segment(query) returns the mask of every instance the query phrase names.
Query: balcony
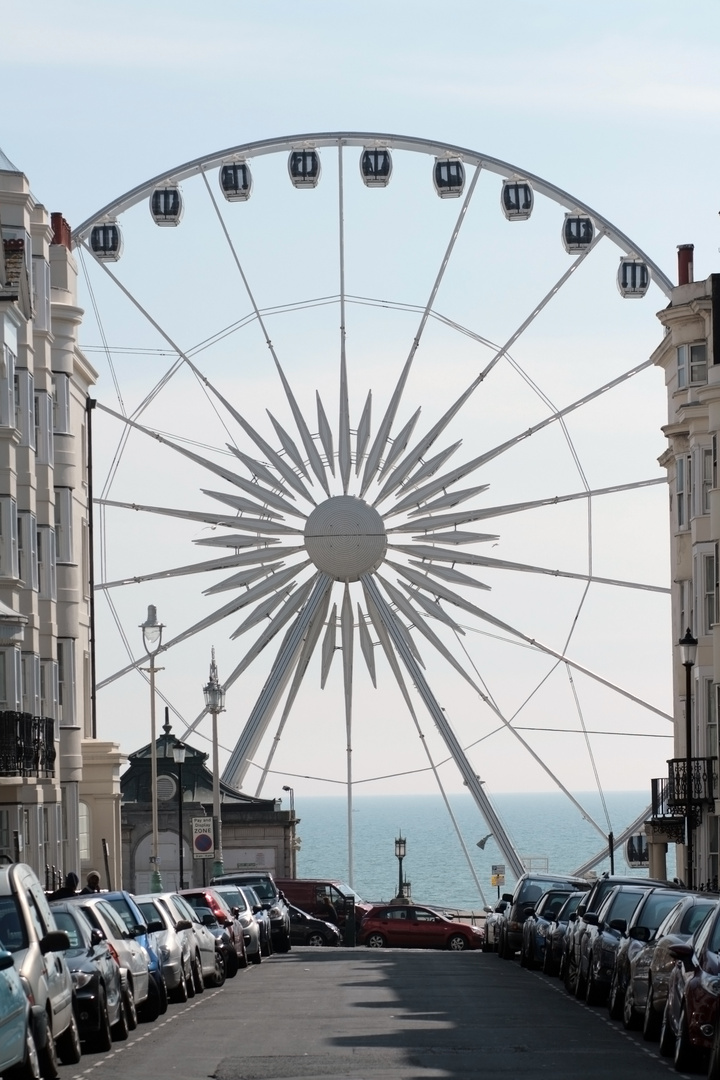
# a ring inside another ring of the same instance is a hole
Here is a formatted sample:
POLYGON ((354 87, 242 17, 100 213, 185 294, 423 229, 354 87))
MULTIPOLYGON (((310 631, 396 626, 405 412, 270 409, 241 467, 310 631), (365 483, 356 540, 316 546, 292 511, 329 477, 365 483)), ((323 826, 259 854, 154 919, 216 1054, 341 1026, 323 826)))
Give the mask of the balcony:
MULTIPOLYGON (((715 758, 691 758, 690 801, 693 806, 712 805, 714 801, 714 795, 717 779, 717 763, 715 758)), ((672 810, 684 810, 688 802, 687 763, 685 758, 668 760, 667 806, 672 810)))
POLYGON ((0 777, 23 777, 54 778, 56 753, 54 738, 54 720, 43 717, 34 717, 27 713, 5 711, 0 713, 0 777))

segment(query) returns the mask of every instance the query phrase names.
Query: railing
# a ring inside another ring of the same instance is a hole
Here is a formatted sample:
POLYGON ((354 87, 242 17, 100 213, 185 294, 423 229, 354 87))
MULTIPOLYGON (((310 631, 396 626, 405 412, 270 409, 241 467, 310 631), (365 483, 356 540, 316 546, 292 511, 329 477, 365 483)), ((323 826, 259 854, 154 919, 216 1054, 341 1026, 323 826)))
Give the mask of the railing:
POLYGON ((54 736, 54 720, 44 717, 34 717, 30 714, 10 711, 0 712, 0 776, 10 777, 14 776, 27 777, 31 776, 53 778, 56 755, 54 736))
MULTIPOLYGON (((692 758, 690 777, 690 804, 713 804, 717 765, 715 758, 692 758)), ((688 802, 688 788, 687 763, 685 758, 668 760, 668 772, 667 805, 672 810, 682 809, 688 802)))

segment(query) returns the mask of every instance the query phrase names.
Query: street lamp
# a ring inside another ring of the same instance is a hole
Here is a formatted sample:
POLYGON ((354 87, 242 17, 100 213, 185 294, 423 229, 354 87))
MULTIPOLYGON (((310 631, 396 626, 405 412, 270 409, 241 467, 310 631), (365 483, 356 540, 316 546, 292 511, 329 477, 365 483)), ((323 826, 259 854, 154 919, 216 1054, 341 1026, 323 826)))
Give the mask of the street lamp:
POLYGON ((406 854, 406 839, 400 836, 395 839, 395 856, 397 857, 399 865, 398 887, 397 898, 403 898, 404 894, 403 879, 402 864, 406 854))
POLYGON ((291 786, 283 785, 282 790, 289 793, 290 813, 294 816, 294 790, 291 786))
POLYGON ((224 711, 225 695, 225 690, 219 683, 214 648, 212 648, 209 680, 204 689, 205 704, 212 717, 213 771, 213 805, 215 848, 215 856, 213 866, 213 878, 224 874, 222 847, 222 823, 220 811, 220 797, 217 726, 217 716, 219 712, 224 711))
POLYGON ((185 889, 184 874, 183 818, 183 797, 182 774, 182 767, 186 754, 186 747, 184 743, 180 742, 176 742, 173 747, 173 758, 178 767, 178 828, 179 850, 179 889, 185 889))
POLYGON ((687 883, 689 888, 693 889, 693 839, 692 766, 691 672, 695 662, 698 642, 688 627, 684 636, 679 642, 681 653, 681 661, 686 671, 686 733, 686 837, 687 883))
POLYGON ((149 671, 150 679, 151 756, 152 840, 150 861, 152 866, 150 888, 152 892, 161 892, 163 888, 159 869, 158 854, 159 845, 158 838, 157 757, 155 707, 155 671, 160 669, 155 668, 155 657, 161 646, 164 625, 157 622, 157 613, 155 605, 149 605, 147 619, 141 626, 145 651, 149 655, 150 665, 148 669, 140 669, 149 671))

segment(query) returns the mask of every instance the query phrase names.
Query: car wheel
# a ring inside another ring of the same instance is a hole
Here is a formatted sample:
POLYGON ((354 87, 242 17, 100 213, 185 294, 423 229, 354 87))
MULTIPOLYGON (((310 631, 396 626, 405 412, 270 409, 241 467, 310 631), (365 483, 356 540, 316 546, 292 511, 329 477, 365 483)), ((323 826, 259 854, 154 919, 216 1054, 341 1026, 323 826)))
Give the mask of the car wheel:
POLYGON ((308 937, 306 943, 308 946, 321 947, 325 945, 325 941, 323 935, 319 932, 311 932, 308 937))
POLYGON ((171 992, 170 997, 173 1002, 180 1003, 185 1003, 188 999, 187 981, 183 969, 178 986, 171 992))
POLYGON ((111 1029, 112 1041, 122 1042, 127 1040, 129 1033, 129 1028, 125 1000, 121 994, 119 1005, 118 1017, 111 1029))
POLYGON ((26 1048, 25 1059, 22 1064, 17 1065, 6 1071, 3 1075, 7 1080, 40 1080, 41 1075, 39 1058, 29 1018, 26 1033, 26 1048))
POLYGON ((187 968, 185 970, 185 980, 187 991, 187 998, 194 998, 195 994, 195 987, 193 977, 192 961, 189 959, 187 968))
POLYGON ((168 1006, 168 994, 166 982, 161 973, 155 983, 158 991, 160 1010, 160 1014, 163 1015, 167 1012, 168 1006))
POLYGON ((239 963, 237 955, 233 947, 225 956, 220 956, 223 961, 225 970, 226 978, 233 978, 237 975, 239 968, 239 963))
POLYGON ((215 987, 222 987, 226 980, 226 972, 225 963, 222 956, 218 953, 215 954, 215 969, 214 974, 212 977, 212 982, 215 987))
POLYGON ((611 1019, 620 1020, 623 1015, 623 1000, 616 975, 614 975, 611 984, 608 1002, 608 1009, 611 1019))
POLYGON ((196 953, 192 971, 192 975, 195 993, 200 994, 204 992, 205 987, 200 957, 198 952, 196 953))
POLYGON ((674 1050, 674 1064, 677 1071, 682 1072, 691 1072, 697 1064, 698 1055, 690 1040, 685 1007, 683 1003, 674 1050))
POLYGON ((521 946, 519 962, 522 968, 527 968, 527 958, 524 940, 521 946))
POLYGON ((587 1005, 592 1006, 599 1004, 599 993, 595 978, 594 977, 592 965, 589 970, 587 979, 585 983, 585 990, 584 999, 587 1005))
POLYGON ((106 992, 104 986, 99 986, 98 993, 99 1029, 88 1041, 93 1050, 99 1052, 106 1052, 110 1050, 112 1046, 112 1037, 108 1012, 106 992))
POLYGON ((148 985, 148 996, 138 1011, 139 1017, 142 1022, 153 1022, 159 1017, 161 1009, 160 996, 159 991, 154 979, 150 977, 148 985))
POLYGON ((255 953, 252 954, 250 958, 252 963, 257 965, 261 963, 263 958, 262 949, 260 944, 258 941, 258 947, 255 953))
POLYGON ((578 964, 575 982, 575 995, 579 1000, 583 1000, 585 996, 587 987, 587 980, 582 975, 582 963, 581 960, 578 964))
POLYGON ((288 931, 284 931, 282 936, 278 944, 277 949, 278 952, 285 953, 289 952, 291 949, 291 943, 289 933, 288 931))
POLYGON ((59 1074, 58 1070, 59 1066, 55 1043, 50 1022, 48 1019, 47 1030, 47 1034, 45 1046, 38 1050, 38 1056, 41 1075, 44 1080, 57 1080, 59 1074))
POLYGON ((659 1035, 660 1023, 660 1019, 654 1007, 654 997, 651 983, 649 983, 644 1014, 642 1031, 643 1037, 646 1041, 657 1041, 659 1035))
POLYGON ((368 935, 365 943, 368 948, 382 948, 386 947, 386 938, 380 933, 375 932, 368 935))
POLYGON ((80 1036, 74 1012, 71 1017, 71 1022, 62 1034, 58 1036, 57 1043, 57 1049, 59 1058, 61 1063, 66 1065, 77 1064, 81 1059, 82 1054, 80 1036))
POLYGON ((467 949, 468 945, 466 938, 461 934, 454 934, 448 939, 447 946, 448 951, 463 951, 467 949))
POLYGON ((634 1006, 634 997, 632 991, 632 983, 629 983, 624 996, 622 1021, 623 1025, 626 1030, 636 1030, 640 1025, 639 1019, 634 1006))
POLYGON ((666 1005, 661 1023, 659 1042, 659 1050, 661 1055, 665 1057, 669 1057, 673 1056, 675 1044, 675 1037, 669 1020, 668 1011, 668 1005, 666 1005))
POLYGON ((129 1030, 135 1030, 138 1025, 138 1018, 135 1000, 132 988, 128 986, 123 989, 123 999, 128 1026, 129 1030))

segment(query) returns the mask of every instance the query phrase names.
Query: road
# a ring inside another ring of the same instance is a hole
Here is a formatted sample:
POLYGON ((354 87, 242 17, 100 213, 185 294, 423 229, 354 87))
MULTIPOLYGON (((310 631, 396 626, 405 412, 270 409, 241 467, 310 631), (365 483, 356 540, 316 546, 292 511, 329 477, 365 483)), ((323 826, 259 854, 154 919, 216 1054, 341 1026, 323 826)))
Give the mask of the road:
POLYGON ((527 971, 492 954, 389 950, 297 949, 239 973, 220 990, 209 989, 185 1005, 174 1005, 154 1024, 140 1026, 125 1043, 116 1043, 109 1054, 86 1054, 79 1065, 60 1067, 61 1080, 218 1080, 293 1080, 331 1077, 335 1080, 456 1080, 506 1078, 529 1080, 649 1080, 679 1075, 653 1045, 609 1020, 606 1009, 590 1008, 568 997, 559 981, 527 971))

